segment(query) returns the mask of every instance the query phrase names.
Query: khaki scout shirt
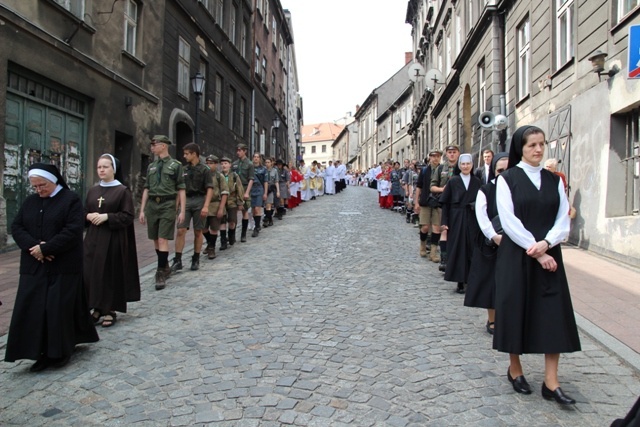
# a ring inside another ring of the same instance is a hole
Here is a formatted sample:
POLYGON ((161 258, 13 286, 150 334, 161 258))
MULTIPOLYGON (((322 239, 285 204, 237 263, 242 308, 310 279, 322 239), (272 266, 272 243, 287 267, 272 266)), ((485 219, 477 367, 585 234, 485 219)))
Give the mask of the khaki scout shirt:
POLYGON ((255 175, 254 165, 250 159, 246 157, 242 160, 237 160, 233 162, 232 166, 232 170, 238 174, 243 185, 246 188, 248 185, 249 180, 253 180, 255 175))
POLYGON ((220 205, 222 195, 229 195, 229 190, 226 179, 225 179, 223 174, 219 172, 215 172, 211 171, 212 180, 211 180, 213 192, 210 204, 209 205, 209 216, 215 216, 220 205))
POLYGON ((229 195, 227 199, 226 208, 236 208, 244 203, 244 188, 240 179, 238 175, 234 172, 230 171, 227 175, 223 175, 228 186, 229 190, 229 195))
POLYGON ((201 163, 194 165, 189 163, 184 168, 184 173, 183 173, 186 189, 186 194, 188 197, 193 196, 204 196, 209 188, 213 187, 212 178, 212 172, 209 167, 201 163))
POLYGON ((453 176, 454 168, 456 166, 452 166, 447 162, 435 168, 432 172, 431 178, 430 187, 436 186, 437 187, 443 187, 447 184, 449 179, 453 176))
POLYGON ((147 171, 147 179, 144 188, 149 189, 149 197, 159 197, 175 196, 179 190, 183 190, 186 188, 183 173, 183 166, 179 161, 168 156, 162 159, 159 158, 150 164, 147 171))

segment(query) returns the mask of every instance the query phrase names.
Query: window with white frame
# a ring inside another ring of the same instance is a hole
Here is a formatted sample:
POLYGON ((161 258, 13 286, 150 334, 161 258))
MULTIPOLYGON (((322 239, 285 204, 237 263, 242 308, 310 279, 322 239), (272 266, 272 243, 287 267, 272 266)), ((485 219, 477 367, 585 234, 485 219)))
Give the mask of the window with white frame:
POLYGON ((468 0, 467 5, 467 20, 468 18, 467 27, 467 33, 471 31, 475 23, 474 22, 474 0, 468 0))
POLYGON ((224 11, 224 0, 216 0, 216 8, 215 19, 218 24, 221 28, 225 28, 223 27, 224 11))
POLYGON ((322 153, 326 153, 327 151, 327 145, 322 145, 321 147, 321 151, 322 153))
POLYGON ((444 133, 443 126, 441 123, 439 126, 439 147, 443 147, 445 145, 444 142, 444 133))
POLYGON ((463 33, 463 28, 461 14, 461 7, 458 7, 456 11, 455 24, 456 38, 456 45, 455 54, 456 59, 461 50, 464 38, 463 33))
POLYGON ((85 0, 53 0, 58 4, 77 17, 82 20, 84 20, 85 0))
POLYGON ((229 116, 229 120, 228 125, 229 129, 234 130, 235 130, 235 104, 236 90, 232 87, 230 87, 229 90, 228 102, 229 116))
POLYGON ((222 99, 222 95, 223 79, 220 74, 216 74, 215 89, 214 97, 215 117, 216 121, 221 121, 222 99))
POLYGON ((235 4, 231 6, 230 13, 229 34, 229 36, 230 40, 233 45, 237 47, 236 43, 237 39, 236 32, 236 23, 237 11, 237 7, 235 4))
POLYGON ((258 120, 254 120, 254 130, 253 128, 254 135, 254 139, 255 141, 259 141, 260 135, 259 126, 259 122, 258 120))
POLYGON ((574 0, 555 0, 556 8, 555 31, 555 52, 554 71, 559 69, 573 58, 574 52, 574 0))
POLYGON ((243 20, 241 26, 241 39, 240 52, 242 57, 246 59, 246 55, 247 49, 246 50, 247 36, 247 30, 248 26, 246 22, 246 21, 243 20))
POLYGON ((190 91, 189 89, 190 83, 190 77, 189 73, 190 67, 190 45, 181 37, 179 37, 179 47, 178 51, 179 55, 178 68, 178 93, 184 96, 188 99, 190 91))
POLYGON ((260 75, 260 68, 261 54, 261 50, 260 46, 257 42, 256 44, 255 51, 255 74, 260 75))
POLYGON ((262 80, 266 85, 266 81, 267 61, 266 56, 263 56, 262 61, 261 76, 262 80))
POLYGON ((138 12, 138 4, 133 0, 127 0, 124 9, 125 9, 124 18, 124 50, 132 55, 136 55, 137 30, 138 12))
MULTIPOLYGON (((206 83, 204 87, 205 89, 201 96, 199 97, 198 102, 198 107, 203 111, 205 110, 206 88, 206 83)), ((207 63, 203 61, 201 61, 199 65, 199 71, 201 75, 205 77, 205 84, 208 75, 207 72, 207 63)))
POLYGON ((633 10, 640 6, 640 0, 616 0, 617 18, 617 22, 619 22, 633 10))
POLYGON ((214 2, 218 0, 199 0, 205 7, 212 16, 215 16, 215 4, 214 2))
POLYGON ((528 17, 517 27, 517 52, 518 56, 517 61, 517 99, 520 100, 529 94, 530 80, 530 22, 528 17))
POLYGON ((311 153, 314 154, 316 153, 316 146, 314 145, 312 146, 311 147, 311 153))
POLYGON ((453 134, 452 136, 453 131, 453 127, 451 114, 448 114, 447 117, 447 145, 451 144, 453 140, 453 134))
POLYGON ((477 71, 477 85, 478 93, 477 97, 478 107, 478 114, 483 113, 486 109, 486 87, 485 64, 484 59, 478 64, 477 71))
POLYGON ((450 27, 447 31, 445 49, 445 76, 449 76, 448 75, 451 70, 452 56, 452 49, 451 36, 450 31, 451 31, 450 27))
POLYGON ((238 129, 240 136, 244 137, 245 133, 245 121, 246 115, 247 101, 242 96, 241 98, 239 108, 239 112, 238 129))
MULTIPOLYGON (((264 24, 268 31, 269 17, 269 4, 268 0, 266 0, 264 1, 263 10, 263 14, 264 24)), ((259 1, 261 0, 257 0, 259 1)))

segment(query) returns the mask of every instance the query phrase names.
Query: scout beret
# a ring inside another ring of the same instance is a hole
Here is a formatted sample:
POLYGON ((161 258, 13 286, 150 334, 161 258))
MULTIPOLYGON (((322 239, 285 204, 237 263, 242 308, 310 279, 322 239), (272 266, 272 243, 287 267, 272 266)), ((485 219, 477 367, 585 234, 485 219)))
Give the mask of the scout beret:
POLYGON ((458 146, 453 144, 449 145, 445 148, 445 151, 454 150, 460 151, 458 146))
POLYGON ((227 162, 232 163, 232 162, 230 158, 225 156, 226 157, 222 157, 221 160, 223 162, 227 162))
POLYGON ((172 141, 165 135, 156 135, 152 137, 151 140, 154 141, 167 144, 167 145, 171 145, 172 143, 172 141))

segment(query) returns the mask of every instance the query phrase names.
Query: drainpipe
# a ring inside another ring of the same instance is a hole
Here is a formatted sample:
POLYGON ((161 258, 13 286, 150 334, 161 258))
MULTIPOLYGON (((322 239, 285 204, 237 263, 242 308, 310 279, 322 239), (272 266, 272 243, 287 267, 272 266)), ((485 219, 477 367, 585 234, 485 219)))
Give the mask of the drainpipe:
MULTIPOLYGON (((498 9, 494 18, 497 22, 498 29, 499 59, 499 91, 500 113, 508 118, 506 106, 506 62, 505 58, 506 46, 505 27, 506 11, 503 9, 498 9)), ((498 151, 506 152, 506 145, 507 129, 499 132, 499 136, 498 151)))
POLYGON ((250 156, 252 156, 255 151, 255 89, 256 88, 252 89, 251 98, 251 126, 250 147, 251 151, 250 152, 250 156))

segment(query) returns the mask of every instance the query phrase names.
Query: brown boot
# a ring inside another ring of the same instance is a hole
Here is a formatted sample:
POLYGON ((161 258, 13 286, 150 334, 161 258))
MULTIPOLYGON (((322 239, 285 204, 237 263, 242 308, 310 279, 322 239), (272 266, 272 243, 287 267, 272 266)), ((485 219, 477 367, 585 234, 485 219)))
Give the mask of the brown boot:
POLYGON ((439 255, 438 254, 438 249, 436 245, 431 245, 430 248, 430 260, 435 263, 439 263, 441 260, 439 255))
POLYGON ((209 259, 215 259, 216 257, 215 247, 214 246, 210 246, 207 251, 208 260, 209 259))
POLYGON ((161 290, 165 288, 166 286, 166 279, 165 275, 164 270, 163 268, 158 268, 155 275, 155 289, 157 290, 161 290))
POLYGON ((428 242, 420 240, 420 248, 419 253, 421 257, 427 257, 427 251, 426 247, 428 242))

